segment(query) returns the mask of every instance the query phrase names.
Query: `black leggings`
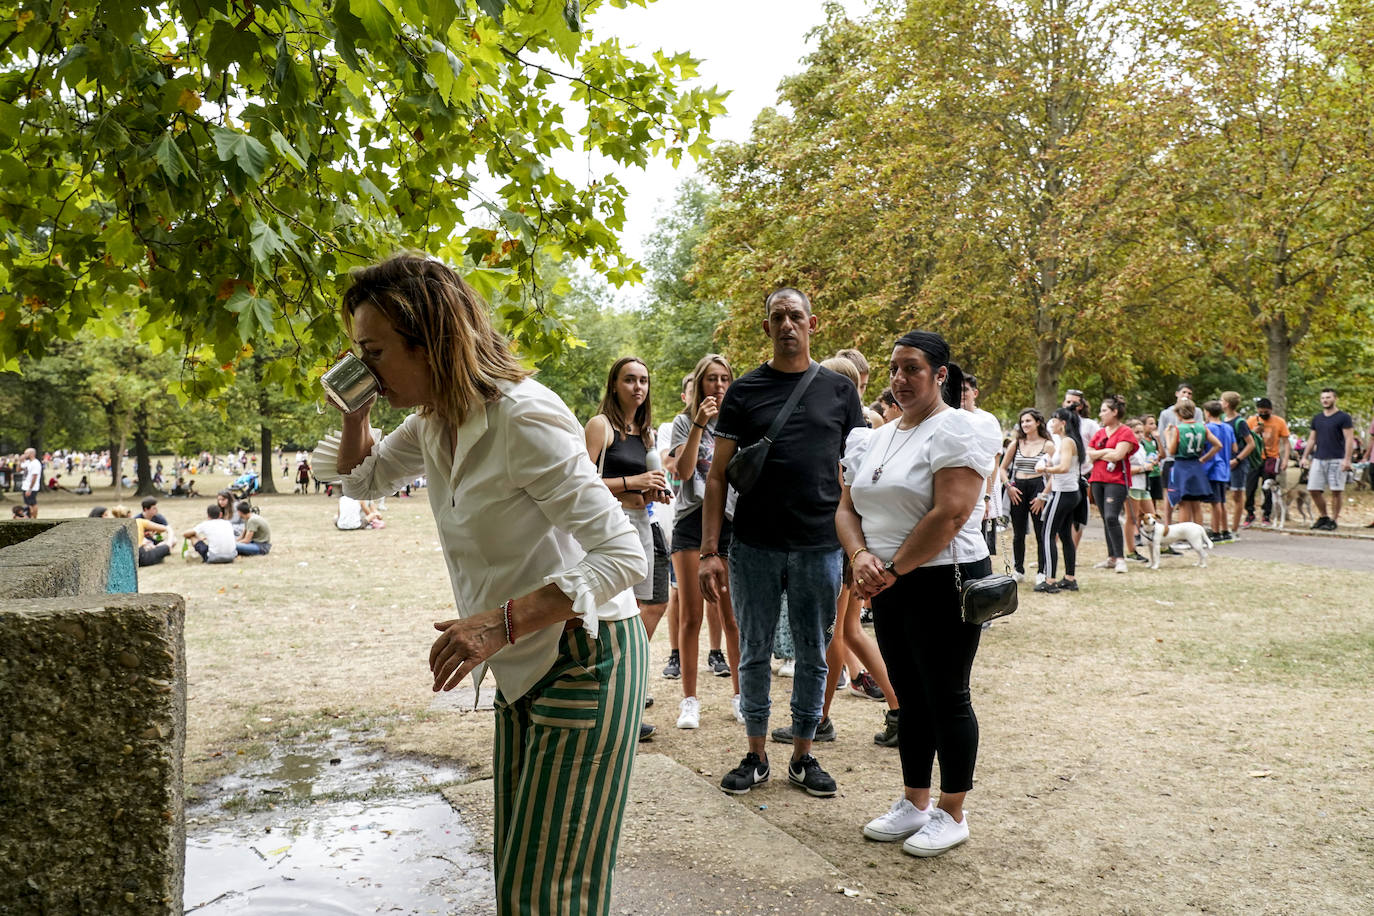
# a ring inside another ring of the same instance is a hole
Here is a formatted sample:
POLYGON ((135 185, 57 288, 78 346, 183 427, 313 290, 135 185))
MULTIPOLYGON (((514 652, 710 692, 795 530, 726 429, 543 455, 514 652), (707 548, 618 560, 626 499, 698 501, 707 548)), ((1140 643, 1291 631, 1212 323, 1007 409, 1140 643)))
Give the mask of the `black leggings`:
MULTIPOLYGON (((962 623, 952 565, 919 568, 897 579, 896 583, 873 598, 875 635, 900 707, 899 751, 904 786, 915 789, 930 789, 934 761, 938 753, 941 774, 940 789, 947 794, 971 790, 979 736, 969 688, 971 668, 981 637, 981 626, 962 623)), ((990 559, 960 565, 965 579, 980 578, 991 573, 990 559)))
POLYGON ((1099 481, 1091 482, 1092 498, 1103 518, 1109 558, 1123 558, 1125 554, 1121 517, 1127 494, 1127 487, 1123 484, 1099 481))
POLYGON ((1073 540, 1073 528, 1076 510, 1082 497, 1080 490, 1066 491, 1051 491, 1041 512, 1043 533, 1040 571, 1050 580, 1054 580, 1058 561, 1056 539, 1062 544, 1066 577, 1075 575, 1076 550, 1073 540))
POLYGON ((1043 491, 1044 479, 1038 476, 1027 479, 1016 479, 1011 483, 1022 495, 1021 502, 1010 505, 1010 512, 1013 528, 1013 559, 1016 572, 1025 574, 1025 542, 1028 528, 1033 528, 1036 542, 1037 555, 1042 554, 1042 526, 1040 518, 1030 513, 1030 501, 1043 491))

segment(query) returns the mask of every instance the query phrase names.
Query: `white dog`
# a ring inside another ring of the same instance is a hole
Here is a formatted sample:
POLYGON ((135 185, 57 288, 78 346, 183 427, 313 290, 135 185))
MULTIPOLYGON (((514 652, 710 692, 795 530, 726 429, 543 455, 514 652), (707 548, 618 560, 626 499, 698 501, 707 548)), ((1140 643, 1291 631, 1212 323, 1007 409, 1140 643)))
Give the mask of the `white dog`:
POLYGON ((1207 557, 1206 550, 1214 547, 1205 530, 1200 524, 1185 522, 1165 525, 1152 514, 1146 513, 1142 518, 1140 527, 1148 542, 1150 553, 1150 568, 1158 570, 1161 547, 1183 540, 1190 545, 1200 559, 1196 566, 1207 567, 1207 557))

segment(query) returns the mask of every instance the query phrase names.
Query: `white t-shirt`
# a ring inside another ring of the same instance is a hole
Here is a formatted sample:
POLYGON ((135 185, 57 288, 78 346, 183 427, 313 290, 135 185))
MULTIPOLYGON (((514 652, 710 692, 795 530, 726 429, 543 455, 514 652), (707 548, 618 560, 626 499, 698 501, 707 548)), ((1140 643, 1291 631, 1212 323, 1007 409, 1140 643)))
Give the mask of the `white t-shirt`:
POLYGON ((208 519, 195 526, 194 530, 198 537, 206 541, 208 548, 207 560, 233 559, 236 555, 235 539, 230 521, 222 519, 208 519))
MULTIPOLYGON (((1097 421, 1086 418, 1080 418, 1080 436, 1084 445, 1085 454, 1091 442, 1094 435, 1101 427, 1097 421)), ((1081 475, 1086 477, 1091 474, 1093 462, 1084 455, 1080 456, 1080 465, 1081 475)))
POLYGON ((339 496, 338 517, 336 521, 336 527, 342 530, 354 530, 362 527, 361 504, 359 500, 346 496, 339 496))
MULTIPOLYGON (((968 412, 951 408, 936 414, 912 430, 900 430, 897 422, 888 423, 874 431, 863 427, 849 432, 842 464, 845 482, 851 487, 851 498, 861 518, 867 548, 885 562, 892 559, 905 539, 933 505, 933 484, 935 472, 950 467, 970 467, 985 478, 993 472, 995 450, 985 428, 979 431, 968 412), (880 465, 883 471, 876 482, 873 477, 880 465)), ((973 511, 953 541, 922 566, 950 565, 954 562, 967 563, 987 558, 990 552, 980 530, 982 520, 980 488, 973 511)))
MULTIPOLYGON (((666 539, 671 537, 675 515, 675 503, 668 503, 657 501, 652 503, 650 511, 652 520, 660 525, 666 539)), ((668 449, 673 424, 671 420, 662 424, 657 428, 654 448, 661 454, 668 449)), ((664 469, 667 474, 666 461, 664 469)), ((674 496, 678 493, 675 487, 674 496)))
MULTIPOLYGON (((974 426, 980 435, 986 438, 994 456, 1001 450, 1003 435, 1000 423, 994 415, 980 408, 975 408, 970 411, 966 411, 974 421, 974 426)), ((995 518, 1001 515, 1000 508, 1000 487, 993 485, 990 512, 991 517, 995 518)))
POLYGON ((22 465, 24 473, 23 491, 27 493, 42 489, 43 463, 36 458, 25 461, 22 465))

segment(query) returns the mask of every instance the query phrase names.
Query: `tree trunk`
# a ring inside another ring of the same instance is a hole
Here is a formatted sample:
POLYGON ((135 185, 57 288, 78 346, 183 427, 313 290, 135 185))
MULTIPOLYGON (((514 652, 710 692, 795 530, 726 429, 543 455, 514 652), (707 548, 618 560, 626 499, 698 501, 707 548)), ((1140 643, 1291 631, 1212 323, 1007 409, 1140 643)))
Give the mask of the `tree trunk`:
POLYGON ((1268 366, 1266 385, 1266 393, 1273 403, 1274 414, 1287 418, 1286 394, 1292 345, 1286 318, 1283 314, 1278 314, 1264 325, 1267 346, 1268 366))
POLYGON ((147 419, 146 412, 139 411, 134 435, 137 482, 137 496, 156 496, 158 491, 153 479, 147 439, 147 419))
POLYGON ((1035 404, 1046 416, 1062 403, 1062 397, 1058 390, 1066 359, 1063 346, 1059 340, 1041 335, 1037 337, 1035 345, 1037 360, 1035 394, 1035 404))
POLYGON ((278 491, 274 482, 275 466, 272 450, 272 433, 270 427, 263 423, 260 428, 261 432, 260 443, 260 492, 276 494, 278 491))

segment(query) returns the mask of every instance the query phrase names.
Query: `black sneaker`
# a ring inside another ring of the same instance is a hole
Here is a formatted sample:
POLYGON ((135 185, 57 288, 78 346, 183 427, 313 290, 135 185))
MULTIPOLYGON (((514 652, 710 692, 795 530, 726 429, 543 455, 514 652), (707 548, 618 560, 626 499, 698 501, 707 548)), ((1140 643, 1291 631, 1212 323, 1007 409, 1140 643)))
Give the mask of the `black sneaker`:
POLYGON ((662 677, 668 679, 679 679, 681 675, 681 670, 679 650, 673 649, 670 653, 667 663, 662 673, 662 677))
MULTIPOLYGON (((817 727, 813 740, 819 742, 832 742, 836 740, 836 732, 832 720, 828 717, 824 717, 817 727)), ((792 725, 775 729, 771 733, 772 740, 781 743, 792 744, 794 739, 792 725)))
POLYGON ((1058 586, 1047 581, 1035 585, 1033 591, 1043 593, 1056 593, 1060 590, 1058 586))
POLYGON ((739 766, 725 775, 720 784, 721 789, 728 793, 738 795, 748 793, 750 789, 767 781, 770 774, 768 762, 755 753, 750 751, 742 760, 739 766))
POLYGON ((1207 529, 1207 535, 1208 539, 1214 542, 1220 539, 1220 533, 1212 529, 1207 529))
POLYGON ((855 695, 864 698, 881 701, 886 699, 884 692, 877 684, 875 679, 866 671, 862 671, 851 680, 847 688, 855 695))
POLYGON ((788 777, 790 782, 816 797, 832 797, 837 794, 837 787, 834 779, 823 770, 814 756, 808 754, 790 763, 788 769, 788 777))
POLYGON ((888 710, 885 715, 885 731, 874 735, 874 744, 885 747, 897 747, 899 742, 899 717, 900 710, 888 710))
POLYGON ((642 723, 640 727, 639 736, 638 740, 641 742, 646 741, 651 739, 656 730, 656 726, 646 723, 642 723))
POLYGON ((1148 563, 1150 559, 1136 551, 1126 556, 1126 559, 1135 561, 1148 563))
POLYGON ((708 650, 707 664, 716 677, 729 677, 731 674, 731 670, 721 650, 717 649, 708 650))
POLYGON ((1079 591, 1079 586, 1076 580, 1062 579, 1054 583, 1055 588, 1061 591, 1079 591))

